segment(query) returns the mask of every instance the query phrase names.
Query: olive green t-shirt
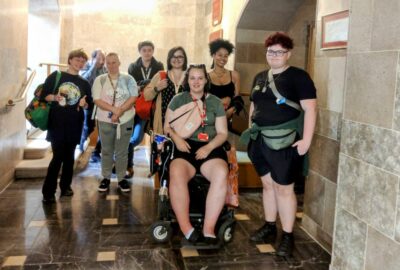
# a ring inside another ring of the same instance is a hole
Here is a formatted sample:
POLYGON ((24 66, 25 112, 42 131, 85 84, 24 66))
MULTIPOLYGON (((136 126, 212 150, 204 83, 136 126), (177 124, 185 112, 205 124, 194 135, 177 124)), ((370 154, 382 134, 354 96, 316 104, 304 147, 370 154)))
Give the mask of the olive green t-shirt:
MULTIPOLYGON (((217 117, 225 116, 224 108, 220 99, 212 94, 208 94, 205 100, 206 108, 206 115, 205 124, 204 128, 200 126, 189 139, 197 141, 201 141, 198 138, 198 134, 202 132, 207 133, 209 137, 210 142, 216 135, 215 121, 217 117)), ((193 100, 189 92, 186 91, 179 94, 175 95, 169 104, 168 108, 173 111, 182 106, 188 103, 193 102, 193 100)))

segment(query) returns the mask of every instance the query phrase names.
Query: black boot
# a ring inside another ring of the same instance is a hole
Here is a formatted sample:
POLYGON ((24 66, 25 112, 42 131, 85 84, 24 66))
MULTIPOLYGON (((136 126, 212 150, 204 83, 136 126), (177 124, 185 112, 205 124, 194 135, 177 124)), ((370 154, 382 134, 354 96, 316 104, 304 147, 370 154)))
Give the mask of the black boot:
POLYGON ((283 232, 282 238, 276 253, 279 256, 289 256, 292 254, 294 247, 294 238, 293 233, 291 233, 283 232))
POLYGON ((250 240, 254 242, 273 242, 275 239, 277 234, 276 223, 274 222, 266 222, 263 226, 256 231, 250 236, 250 240))

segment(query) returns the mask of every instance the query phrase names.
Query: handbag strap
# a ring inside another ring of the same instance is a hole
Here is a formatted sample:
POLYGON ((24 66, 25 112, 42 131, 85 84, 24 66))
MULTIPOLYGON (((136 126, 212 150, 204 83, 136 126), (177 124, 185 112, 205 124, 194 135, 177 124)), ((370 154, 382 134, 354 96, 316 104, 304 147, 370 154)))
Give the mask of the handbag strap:
POLYGON ((61 72, 57 70, 55 83, 53 89, 52 93, 53 95, 57 87, 61 77, 61 72))
MULTIPOLYGON (((62 75, 60 71, 58 69, 56 72, 56 76, 55 83, 53 87, 52 94, 54 95, 55 92, 61 78, 61 74, 62 75)), ((50 105, 52 105, 53 101, 52 102, 51 100, 50 105)))
POLYGON ((286 104, 291 107, 300 111, 302 111, 302 110, 299 104, 284 97, 280 94, 276 87, 273 77, 272 69, 271 68, 268 72, 268 79, 269 85, 273 93, 277 99, 277 104, 286 104))

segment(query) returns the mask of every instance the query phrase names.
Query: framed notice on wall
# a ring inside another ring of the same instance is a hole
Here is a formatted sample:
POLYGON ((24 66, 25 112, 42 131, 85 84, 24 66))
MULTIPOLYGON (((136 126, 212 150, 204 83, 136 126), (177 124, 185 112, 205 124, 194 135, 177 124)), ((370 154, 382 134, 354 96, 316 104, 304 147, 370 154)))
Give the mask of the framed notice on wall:
POLYGON ((222 20, 223 6, 223 0, 213 0, 212 3, 212 25, 215 26, 220 24, 222 20))
POLYGON ((333 49, 346 48, 348 39, 349 17, 349 10, 344 11, 328 15, 322 17, 322 32, 321 49, 333 49))

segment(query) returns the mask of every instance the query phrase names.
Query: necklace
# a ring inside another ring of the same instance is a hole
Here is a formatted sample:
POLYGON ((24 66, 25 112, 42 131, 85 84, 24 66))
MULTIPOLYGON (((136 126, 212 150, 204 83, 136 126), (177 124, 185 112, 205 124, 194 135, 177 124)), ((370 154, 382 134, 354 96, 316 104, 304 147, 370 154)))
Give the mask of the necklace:
POLYGON ((222 78, 226 73, 227 72, 226 69, 223 69, 223 71, 219 73, 215 70, 214 71, 215 75, 219 78, 222 78))

